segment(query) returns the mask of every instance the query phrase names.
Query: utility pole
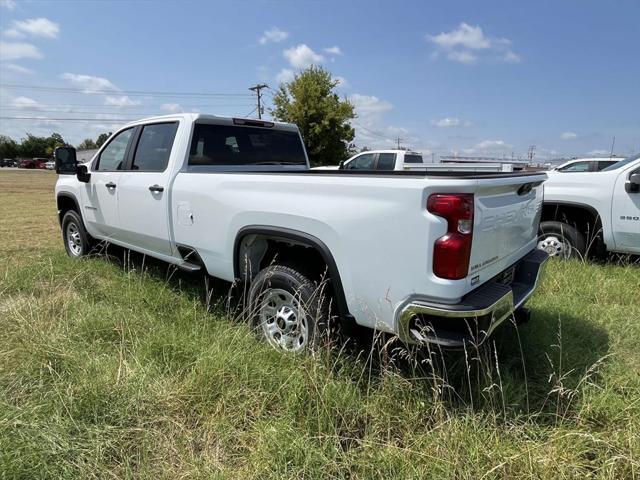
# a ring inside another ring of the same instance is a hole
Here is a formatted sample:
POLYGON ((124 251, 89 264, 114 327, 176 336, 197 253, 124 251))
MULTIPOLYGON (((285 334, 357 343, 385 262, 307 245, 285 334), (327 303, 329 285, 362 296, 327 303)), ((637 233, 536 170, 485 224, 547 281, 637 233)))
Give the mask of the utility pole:
POLYGON ((614 148, 615 144, 615 140, 616 138, 614 135, 613 138, 611 147, 610 158, 614 157, 613 156, 614 148))
POLYGON ((536 145, 531 145, 529 148, 527 156, 529 162, 532 162, 535 155, 536 145))
POLYGON ((257 98, 257 106, 258 118, 261 119, 262 112, 261 99, 262 93, 261 95, 261 90, 265 88, 269 88, 269 86, 265 84, 258 84, 254 86, 249 88, 249 90, 254 91, 256 92, 257 98))
POLYGON ((404 139, 402 139, 399 137, 397 137, 397 148, 398 150, 402 149, 400 147, 400 142, 404 139))

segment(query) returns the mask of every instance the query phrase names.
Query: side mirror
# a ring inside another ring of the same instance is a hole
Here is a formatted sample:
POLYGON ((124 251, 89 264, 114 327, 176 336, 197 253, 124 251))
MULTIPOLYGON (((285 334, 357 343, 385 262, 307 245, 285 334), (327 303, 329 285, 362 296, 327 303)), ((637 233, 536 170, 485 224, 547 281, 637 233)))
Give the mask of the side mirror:
POLYGON ((640 193, 640 172, 630 174, 629 181, 625 183, 625 188, 628 193, 640 193))
POLYGON ((76 173, 78 181, 85 183, 89 183, 91 175, 88 171, 88 169, 87 165, 83 164, 78 164, 76 168, 76 173))
POLYGON ((344 162, 345 164, 344 160, 340 161, 339 164, 338 169, 340 170, 344 169, 344 162))
POLYGON ((72 147, 59 147, 54 150, 55 168, 57 174, 74 175, 78 172, 77 171, 76 149, 72 147))

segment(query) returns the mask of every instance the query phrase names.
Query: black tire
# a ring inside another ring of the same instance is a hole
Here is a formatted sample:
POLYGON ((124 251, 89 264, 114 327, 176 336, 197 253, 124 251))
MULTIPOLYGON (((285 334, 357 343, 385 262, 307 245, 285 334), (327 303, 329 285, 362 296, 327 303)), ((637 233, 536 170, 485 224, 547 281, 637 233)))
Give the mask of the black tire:
POLYGON ((250 323, 258 335, 274 347, 299 353, 316 349, 327 336, 329 331, 330 309, 326 283, 319 286, 294 268, 281 265, 272 265, 260 271, 251 283, 248 302, 250 323))
POLYGON ((76 211, 70 210, 64 214, 62 222, 62 235, 65 248, 68 255, 73 258, 79 258, 88 254, 91 250, 92 240, 86 230, 81 217, 76 211))
POLYGON ((566 259, 575 257, 584 258, 586 251, 586 245, 584 237, 577 229, 570 225, 562 222, 552 221, 545 221, 540 224, 538 239, 538 247, 553 256, 566 259), (558 241, 557 244, 554 239, 558 241))

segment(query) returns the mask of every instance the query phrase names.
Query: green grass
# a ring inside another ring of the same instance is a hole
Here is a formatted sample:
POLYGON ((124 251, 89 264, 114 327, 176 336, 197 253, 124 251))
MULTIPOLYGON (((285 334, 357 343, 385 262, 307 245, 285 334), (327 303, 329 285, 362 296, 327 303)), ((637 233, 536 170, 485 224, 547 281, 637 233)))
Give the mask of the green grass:
POLYGON ((298 357, 282 354, 257 341, 246 326, 224 316, 224 288, 212 297, 218 302, 208 310, 204 285, 196 278, 174 276, 167 282, 166 266, 156 264, 141 272, 140 262, 122 265, 103 256, 74 262, 65 256, 57 228, 51 189, 55 176, 46 172, 0 172, 0 423, 0 478, 619 478, 640 477, 640 268, 636 265, 602 265, 553 262, 541 289, 532 300, 533 321, 517 329, 508 324, 486 348, 478 351, 417 356, 411 352, 405 361, 374 348, 374 365, 355 352, 298 357))

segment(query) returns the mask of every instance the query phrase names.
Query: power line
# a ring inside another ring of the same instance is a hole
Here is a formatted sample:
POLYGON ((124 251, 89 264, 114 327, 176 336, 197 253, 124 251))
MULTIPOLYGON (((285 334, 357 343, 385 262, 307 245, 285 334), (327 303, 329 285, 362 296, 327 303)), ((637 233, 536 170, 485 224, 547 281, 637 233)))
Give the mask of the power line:
MULTIPOLYGON (((20 108, 26 109, 28 108, 51 107, 97 107, 115 109, 113 108, 131 109, 135 107, 152 107, 156 105, 155 103, 145 104, 120 106, 116 105, 100 104, 72 103, 66 103, 46 104, 38 103, 38 107, 31 107, 25 106, 20 108)), ((185 105, 181 104, 181 107, 185 108, 230 107, 246 107, 254 105, 254 103, 235 103, 231 104, 191 104, 185 105)), ((0 108, 10 108, 15 107, 15 104, 1 104, 0 108)), ((161 106, 159 103, 157 106, 161 106)))
POLYGON ((253 108, 254 109, 247 114, 243 116, 245 117, 243 118, 247 118, 248 117, 256 111, 258 107, 257 106, 253 108))
POLYGON ((129 122, 133 119, 109 119, 87 118, 61 118, 39 117, 16 117, 0 116, 0 120, 28 120, 51 121, 59 121, 82 122, 90 121, 109 122, 129 122))
POLYGON ((166 97, 234 97, 247 98, 252 96, 251 94, 239 93, 216 93, 178 92, 156 91, 130 90, 97 89, 89 88, 54 87, 50 86, 33 86, 9 84, 0 83, 0 87, 11 89, 20 89, 66 93, 101 94, 111 94, 109 95, 125 94, 133 96, 144 96, 149 95, 153 96, 166 97))
MULTIPOLYGON (((69 110, 59 109, 26 108, 5 108, 1 106, 0 107, 3 111, 22 112, 37 112, 50 113, 73 114, 86 114, 107 115, 138 116, 136 117, 145 116, 154 116, 168 114, 173 112, 160 112, 156 111, 152 113, 136 112, 131 111, 127 112, 119 111, 101 111, 81 110, 73 109, 69 110)), ((238 106, 232 106, 235 108, 238 106)), ((255 111, 255 109, 251 112, 255 111)))
POLYGON ((254 86, 249 88, 250 91, 254 91, 256 92, 257 100, 257 104, 258 118, 261 119, 263 111, 262 109, 261 102, 261 90, 267 88, 268 90, 269 86, 266 84, 257 84, 254 86))
POLYGON ((394 142, 396 140, 390 138, 379 132, 370 129, 356 122, 353 122, 353 125, 358 128, 362 129, 366 132, 370 133, 370 134, 379 138, 390 142, 394 142))

